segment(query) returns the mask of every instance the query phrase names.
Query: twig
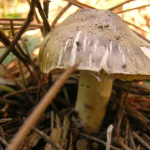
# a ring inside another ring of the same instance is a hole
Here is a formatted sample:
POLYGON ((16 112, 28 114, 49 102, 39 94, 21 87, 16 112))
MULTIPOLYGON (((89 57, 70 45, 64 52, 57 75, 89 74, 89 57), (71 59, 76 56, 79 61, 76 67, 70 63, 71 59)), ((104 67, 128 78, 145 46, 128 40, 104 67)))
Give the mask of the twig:
POLYGON ((11 43, 5 52, 0 59, 0 63, 4 62, 3 61, 12 50, 13 52, 13 49, 17 42, 20 38, 26 29, 28 25, 29 25, 33 18, 33 12, 36 2, 36 0, 32 0, 29 13, 27 18, 19 31, 17 35, 16 35, 11 43))
POLYGON ((145 139, 146 137, 146 141, 147 139, 150 144, 150 137, 144 133, 143 135, 145 139))
MULTIPOLYGON (((35 9, 33 10, 35 18, 39 25, 41 23, 39 18, 38 17, 38 16, 35 9)), ((43 34, 43 24, 41 28, 40 26, 41 33, 43 34)), ((27 0, 28 4, 30 5, 31 4, 30 0, 27 0)))
POLYGON ((9 104, 5 104, 5 105, 1 110, 1 112, 7 112, 5 111, 9 108, 9 104))
POLYGON ((23 71, 21 62, 18 60, 18 63, 20 72, 22 79, 24 87, 27 87, 27 85, 24 74, 24 71, 23 71))
POLYGON ((125 144, 128 145, 128 140, 129 136, 128 138, 129 134, 129 120, 127 118, 126 123, 126 129, 125 140, 125 144))
POLYGON ((141 113, 133 108, 132 106, 128 105, 126 107, 126 112, 129 113, 127 114, 131 116, 142 123, 144 127, 145 125, 146 127, 150 132, 150 125, 149 127, 150 121, 150 120, 141 113))
POLYGON ((54 127, 54 113, 55 112, 51 111, 51 131, 54 127))
POLYGON ((8 146, 9 145, 5 139, 0 136, 0 141, 6 146, 8 146))
POLYGON ((43 25, 44 29, 43 34, 45 37, 47 34, 48 33, 52 30, 51 29, 45 14, 43 10, 39 1, 40 0, 37 0, 37 7, 41 16, 43 20, 43 25))
POLYGON ((0 18, 1 21, 4 21, 2 20, 7 21, 11 21, 9 20, 18 21, 23 21, 27 18, 0 18))
MULTIPOLYGON (((32 27, 28 26, 25 31, 38 29, 40 27, 32 27)), ((0 27, 0 30, 11 30, 11 27, 0 27)), ((14 27, 14 30, 20 30, 22 28, 18 27, 14 27)))
POLYGON ((69 69, 64 73, 60 76, 60 77, 49 90, 46 95, 45 95, 37 106, 31 114, 27 119, 26 121, 20 129, 19 131, 12 140, 10 146, 8 146, 7 150, 16 150, 19 146, 23 140, 31 130, 33 126, 37 123, 39 119, 49 105, 50 104, 65 82, 74 71, 78 64, 75 65, 69 69))
POLYGON ((131 30, 135 33, 141 38, 146 41, 150 44, 150 41, 145 37, 137 32, 138 31, 133 30, 131 30))
MULTIPOLYGON (((25 88, 27 86, 24 76, 24 74, 21 63, 18 59, 19 68, 22 76, 22 78, 25 88)), ((15 37, 14 27, 13 22, 14 21, 10 20, 11 30, 13 37, 15 37)), ((17 40, 16 45, 17 47, 22 54, 24 54, 24 53, 17 40)), ((28 65, 25 63, 25 65, 27 68, 27 69, 29 72, 31 76, 33 82, 33 75, 28 65)), ((28 55, 27 55, 30 62, 32 66, 33 66, 33 65, 30 55, 28 55)), ((26 54, 30 53, 26 50, 27 49, 27 45, 26 47, 24 45, 26 52, 28 53, 26 54)))
POLYGON ((30 87, 27 89, 20 90, 15 92, 4 95, 3 98, 9 97, 20 93, 26 92, 32 90, 36 90, 40 87, 38 86, 34 86, 36 87, 30 87))
MULTIPOLYGON (((2 123, 0 124, 8 122, 13 120, 13 118, 2 118, 4 119, 0 119, 0 123, 2 123)), ((3 138, 4 138, 4 137, 3 136, 3 138)))
POLYGON ((32 150, 31 149, 28 144, 26 139, 25 138, 24 143, 25 145, 28 150, 32 150))
MULTIPOLYGON (((39 23, 31 23, 30 22, 29 27, 39 27, 37 28, 42 27, 43 27, 43 24, 39 23)), ((25 23, 15 22, 17 23, 13 23, 14 26, 21 26, 25 23)), ((10 25, 10 23, 5 21, 6 22, 1 21, 0 24, 1 25, 10 25)), ((10 21, 12 21, 11 19, 10 21)))
POLYGON ((16 85, 18 88, 19 86, 19 85, 15 78, 12 74, 11 71, 8 70, 5 66, 6 65, 1 64, 2 66, 6 71, 10 77, 11 79, 12 77, 12 79, 16 85))
POLYGON ((138 145, 136 150, 141 150, 141 146, 139 145, 138 145))
POLYGON ((67 1, 73 5, 79 7, 79 8, 83 8, 96 9, 95 7, 90 6, 83 3, 81 3, 77 1, 73 2, 75 1, 68 0, 64 0, 67 1))
POLYGON ((131 25, 140 30, 146 33, 150 34, 150 32, 146 31, 138 26, 137 26, 134 24, 125 20, 124 20, 127 24, 131 25))
POLYGON ((123 5, 132 1, 135 1, 133 0, 128 0, 126 1, 121 3, 115 6, 110 8, 109 10, 113 11, 115 9, 123 5))
POLYGON ((64 7, 63 8, 58 14, 55 18, 51 25, 51 28, 54 28, 55 25, 59 19, 68 9, 72 4, 71 2, 73 1, 73 0, 70 2, 64 7))
MULTIPOLYGON (((20 71, 23 81, 25 88, 27 86, 25 81, 24 74, 24 73, 22 69, 21 62, 18 60, 19 67, 20 71)), ((13 38, 15 37, 14 27, 13 22, 14 21, 10 20, 11 30, 13 38)), ((24 53, 18 42, 18 40, 16 43, 17 47, 23 55, 23 53, 24 53)))
POLYGON ((68 105, 70 105, 70 101, 68 93, 66 87, 64 87, 63 90, 66 101, 68 105))
POLYGON ((47 142, 49 143, 58 150, 64 150, 59 144, 50 139, 50 137, 45 134, 45 133, 34 127, 33 126, 33 130, 39 135, 47 142))
POLYGON ((117 12, 116 13, 116 14, 123 13, 134 10, 139 9, 150 6, 150 4, 146 5, 144 5, 137 7, 125 10, 124 10, 117 12))
POLYGON ((119 143, 121 147, 125 150, 133 150, 131 148, 126 145, 123 141, 124 140, 119 140, 119 143))
POLYGON ((19 107, 23 107, 28 108, 27 106, 12 100, 3 98, 0 98, 0 103, 5 104, 15 105, 19 107))
MULTIPOLYGON (((18 49, 14 48, 13 48, 12 52, 17 58, 21 60, 25 63, 27 61, 26 56, 27 55, 22 55, 19 50, 18 52, 18 49)), ((0 40, 7 48, 11 43, 10 41, 5 34, 0 30, 0 40)), ((0 65, 2 62, 9 53, 7 54, 6 55, 4 52, 5 56, 3 54, 3 59, 1 56, 0 61, 0 65)))
POLYGON ((131 132, 131 128, 129 128, 129 143, 130 147, 134 150, 136 150, 136 146, 131 132))
MULTIPOLYGON (((13 21, 11 19, 10 22, 11 30, 13 38, 15 37, 14 26, 13 21)), ((18 49, 22 54, 23 56, 24 54, 26 58, 27 57, 22 49, 19 44, 17 40, 16 45, 18 49)), ((31 60, 30 59, 30 61, 31 61, 31 60)), ((28 67, 27 68, 28 70, 28 67)))
POLYGON ((43 1, 44 11, 46 16, 48 19, 49 6, 50 0, 45 0, 43 1))
MULTIPOLYGON (((33 68, 35 75, 36 80, 39 82, 39 80, 37 76, 38 76, 37 73, 38 75, 36 68, 37 68, 33 61, 32 60, 27 46, 25 42, 24 38, 21 38, 21 40, 26 52, 29 60, 30 60, 32 68, 33 68)), ((32 83, 35 83, 33 82, 34 80, 33 73, 31 72, 32 83)))
POLYGON ((133 132, 132 131, 133 136, 146 148, 149 150, 150 150, 150 145, 143 140, 137 133, 133 132))
MULTIPOLYGON (((0 134, 4 140, 5 139, 6 139, 4 131, 1 125, 0 127, 0 134)), ((6 117, 5 119, 7 120, 6 117)), ((0 121, 2 120, 1 118, 0 121)))
POLYGON ((112 135, 113 127, 114 126, 110 125, 107 130, 107 141, 106 150, 110 150, 111 142, 112 135))
POLYGON ((130 82, 128 88, 128 89, 124 98, 123 97, 124 102, 123 100, 123 105, 121 107, 123 108, 120 108, 118 115, 118 121, 116 129, 116 135, 119 136, 120 134, 119 130, 120 132, 120 128, 123 116, 126 105, 127 99, 131 86, 132 82, 130 82))
MULTIPOLYGON (((97 138, 91 136, 83 133, 79 133, 80 135, 89 139, 97 142, 102 144, 106 146, 107 144, 107 143, 97 138)), ((120 148, 117 148, 111 145, 110 148, 114 150, 120 150, 120 148)))

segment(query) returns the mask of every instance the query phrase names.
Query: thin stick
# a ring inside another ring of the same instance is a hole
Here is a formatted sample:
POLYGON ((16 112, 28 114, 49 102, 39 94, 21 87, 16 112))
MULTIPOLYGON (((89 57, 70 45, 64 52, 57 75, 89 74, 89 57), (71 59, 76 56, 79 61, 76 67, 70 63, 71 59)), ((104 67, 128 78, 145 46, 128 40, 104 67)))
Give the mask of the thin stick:
POLYGON ((9 99, 1 98, 0 99, 0 103, 5 104, 15 105, 19 107, 17 108, 22 107, 26 107, 26 106, 15 101, 9 99))
POLYGON ((7 146, 9 145, 5 139, 0 136, 0 140, 2 144, 3 143, 6 147, 7 146))
POLYGON ((4 62, 3 61, 7 56, 13 49, 15 46, 15 45, 22 35, 30 23, 33 18, 33 12, 36 2, 36 0, 32 0, 29 13, 27 18, 23 25, 22 26, 17 35, 16 35, 11 43, 5 52, 0 59, 0 63, 4 62))
POLYGON ((21 61, 18 60, 18 63, 20 72, 22 79, 24 87, 27 87, 27 85, 24 73, 22 66, 21 61))
MULTIPOLYGON (((32 11, 34 11, 34 15, 37 22, 39 25, 41 23, 39 18, 35 9, 32 11)), ((40 27, 41 32, 43 35, 43 27, 40 27)), ((30 0, 27 0, 28 4, 30 5, 31 4, 30 0)))
MULTIPOLYGON (((20 51, 16 48, 14 47, 12 50, 12 52, 17 58, 21 60, 25 63, 27 61, 26 56, 22 55, 20 51)), ((2 30, 0 30, 0 40, 7 48, 11 43, 7 36, 6 36, 2 30)), ((7 55, 6 53, 4 57, 4 54, 2 59, 0 56, 0 65, 2 63, 3 59, 6 59, 4 58, 8 56, 7 55)))
POLYGON ((110 10, 112 11, 117 8, 123 5, 132 1, 135 1, 133 0, 128 0, 126 1, 121 3, 109 9, 110 10))
POLYGON ((146 33, 150 34, 150 32, 147 31, 143 29, 138 26, 136 26, 136 25, 125 20, 124 20, 127 24, 131 25, 140 30, 146 33))
MULTIPOLYGON (((13 39, 15 37, 14 26, 13 22, 14 21, 10 20, 10 23, 12 35, 13 39)), ((16 45, 18 49, 22 54, 23 56, 24 54, 24 52, 20 46, 18 42, 16 42, 16 45)), ((26 56, 26 55, 25 54, 25 56, 26 56)))
POLYGON ((139 9, 150 6, 150 4, 146 5, 144 5, 137 7, 125 10, 124 10, 117 12, 116 13, 116 14, 123 13, 134 10, 139 9))
POLYGON ((49 33, 51 30, 51 28, 48 21, 46 16, 43 10, 39 1, 40 0, 37 0, 37 7, 40 14, 43 20, 43 25, 44 31, 43 32, 43 36, 46 36, 48 32, 49 33))
POLYGON ((141 38, 149 43, 150 43, 150 41, 145 37, 134 30, 133 29, 131 30, 135 33, 141 38))
POLYGON ((106 150, 110 150, 111 145, 111 141, 112 135, 113 127, 114 126, 110 125, 107 130, 107 141, 106 150))
POLYGON ((120 146, 125 150, 133 150, 131 148, 126 145, 123 141, 122 139, 121 141, 119 141, 120 146))
POLYGON ((47 18, 48 20, 49 9, 49 5, 50 1, 49 0, 45 0, 43 1, 44 11, 47 18))
MULTIPOLYGON (((32 27, 28 26, 25 31, 32 30, 39 29, 39 27, 32 27)), ((11 27, 0 27, 0 30, 11 30, 11 27)), ((14 30, 20 30, 22 28, 18 27, 14 27, 14 30)))
POLYGON ((124 104, 120 107, 123 107, 119 110, 118 117, 118 121, 116 129, 116 133, 118 137, 120 134, 120 127, 122 122, 123 116, 125 109, 127 101, 128 96, 132 83, 133 82, 130 82, 128 88, 128 89, 125 96, 123 100, 124 100, 123 103, 124 104))
POLYGON ((51 131, 54 127, 54 113, 55 112, 51 111, 51 131))
POLYGON ((15 78, 11 72, 12 71, 10 71, 6 68, 4 64, 1 64, 4 69, 12 79, 18 88, 19 87, 20 87, 18 83, 15 78))
POLYGON ((51 28, 54 28, 55 25, 59 19, 68 9, 72 4, 69 2, 58 14, 54 20, 51 25, 51 28))
POLYGON ((49 138, 50 137, 45 134, 45 133, 34 127, 33 126, 33 130, 39 135, 47 142, 51 144, 52 146, 56 148, 56 150, 63 150, 65 149, 61 148, 61 146, 57 143, 49 138))
MULTIPOLYGON (((80 133, 80 135, 89 139, 97 142, 102 144, 106 146, 107 144, 107 143, 99 139, 86 134, 82 133, 80 133)), ((117 148, 111 145, 110 148, 114 150, 120 150, 120 148, 117 148)))
POLYGON ((79 7, 79 8, 83 8, 96 9, 95 7, 90 6, 83 3, 81 3, 77 1, 74 2, 70 0, 64 0, 67 1, 73 5, 79 7))
MULTIPOLYGON (((33 61, 32 60, 32 59, 27 46, 25 42, 24 38, 21 38, 21 40, 26 52, 29 60, 30 60, 31 64, 32 67, 35 74, 35 79, 38 81, 39 80, 37 76, 37 72, 35 68, 36 68, 36 67, 33 61)), ((30 72, 31 74, 32 82, 33 84, 34 79, 33 74, 34 73, 30 72)))
POLYGON ((23 21, 27 18, 0 18, 0 20, 11 21, 9 20, 18 21, 23 21))
POLYGON ((30 87, 27 89, 20 90, 15 92, 9 93, 3 96, 3 98, 9 97, 20 93, 26 92, 32 90, 36 90, 40 87, 38 86, 34 86, 36 87, 30 87))
POLYGON ((60 76, 60 77, 54 84, 51 88, 43 98, 37 106, 32 113, 27 119, 26 121, 20 129, 19 131, 12 140, 10 146, 7 147, 7 150, 17 150, 21 143, 27 135, 31 130, 33 127, 38 121, 41 116, 52 101, 61 88, 65 82, 74 71, 78 64, 75 65, 69 69, 64 73, 60 76))
MULTIPOLYGON (((31 24, 28 26, 32 27, 43 27, 43 24, 39 23, 40 24, 36 23, 29 23, 31 24)), ((10 25, 10 23, 5 21, 6 22, 2 21, 1 20, 0 25, 10 25)), ((13 23, 14 26, 21 26, 25 23, 15 22, 17 23, 13 23)), ((10 21, 12 21, 11 19, 10 21)))
POLYGON ((150 145, 143 140, 137 133, 133 132, 132 131, 133 136, 146 148, 149 150, 150 150, 150 145))
POLYGON ((137 150, 136 147, 134 140, 132 135, 131 128, 129 128, 129 143, 130 147, 134 150, 137 150))
POLYGON ((150 137, 144 133, 143 135, 148 141, 150 144, 150 137))

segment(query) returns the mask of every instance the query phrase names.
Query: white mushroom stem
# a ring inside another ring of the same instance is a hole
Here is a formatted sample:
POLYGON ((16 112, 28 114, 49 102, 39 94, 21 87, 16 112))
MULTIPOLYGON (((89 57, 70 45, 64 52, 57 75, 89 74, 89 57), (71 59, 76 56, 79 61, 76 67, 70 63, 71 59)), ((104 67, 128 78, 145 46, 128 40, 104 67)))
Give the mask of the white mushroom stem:
POLYGON ((80 124, 83 128, 86 133, 97 133, 99 130, 100 126, 101 126, 106 112, 107 106, 111 93, 113 80, 111 80, 107 75, 106 77, 103 73, 98 77, 97 77, 87 72, 82 72, 80 78, 78 88, 78 93, 76 105, 75 111, 76 110, 80 119, 80 124))

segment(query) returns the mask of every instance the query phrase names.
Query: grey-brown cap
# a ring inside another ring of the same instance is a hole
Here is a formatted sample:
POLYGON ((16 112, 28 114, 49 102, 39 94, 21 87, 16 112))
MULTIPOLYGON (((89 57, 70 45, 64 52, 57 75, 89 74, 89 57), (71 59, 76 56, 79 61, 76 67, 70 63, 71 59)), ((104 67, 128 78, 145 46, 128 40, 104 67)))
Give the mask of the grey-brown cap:
POLYGON ((62 24, 58 26, 49 33, 45 38, 41 46, 39 57, 39 63, 41 70, 45 73, 47 73, 54 69, 66 69, 74 64, 80 60, 81 62, 77 69, 80 70, 84 70, 93 71, 99 73, 102 69, 109 74, 114 75, 119 78, 124 79, 132 80, 133 79, 140 79, 149 78, 150 72, 150 44, 139 37, 133 32, 119 16, 108 10, 82 9, 73 14, 66 19, 62 24), (121 76, 125 73, 125 77, 121 76))

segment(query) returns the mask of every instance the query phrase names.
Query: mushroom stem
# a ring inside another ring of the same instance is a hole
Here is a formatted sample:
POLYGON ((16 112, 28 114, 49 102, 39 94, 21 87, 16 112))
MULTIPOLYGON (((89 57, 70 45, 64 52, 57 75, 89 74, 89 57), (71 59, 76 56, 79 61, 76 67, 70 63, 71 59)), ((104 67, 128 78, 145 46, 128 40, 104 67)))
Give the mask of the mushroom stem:
POLYGON ((107 105, 111 94, 113 80, 111 79, 103 73, 99 76, 96 76, 91 74, 87 72, 82 72, 80 78, 78 88, 78 93, 76 105, 76 110, 80 119, 80 124, 83 128, 86 133, 96 133, 98 132, 101 125, 106 112, 107 105))

